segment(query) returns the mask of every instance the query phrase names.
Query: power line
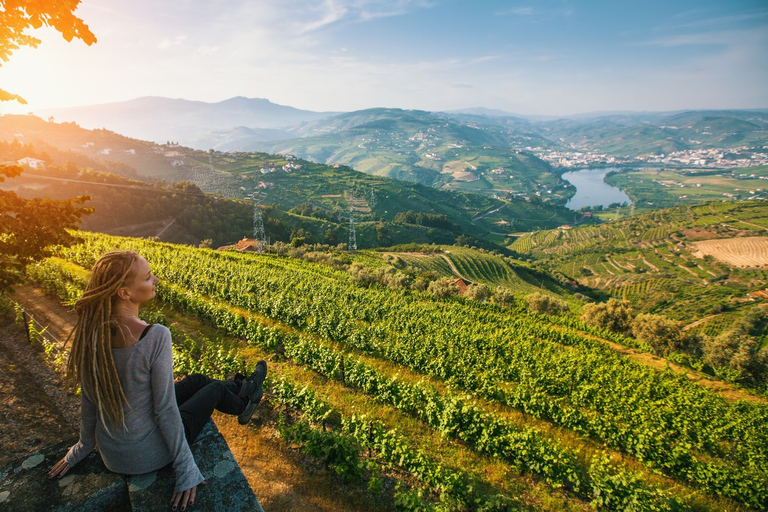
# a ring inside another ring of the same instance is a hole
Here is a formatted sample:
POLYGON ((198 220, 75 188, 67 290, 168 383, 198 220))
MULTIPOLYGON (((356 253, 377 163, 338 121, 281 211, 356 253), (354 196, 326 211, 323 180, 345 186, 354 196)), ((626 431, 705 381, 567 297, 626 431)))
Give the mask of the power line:
POLYGON ((67 182, 81 184, 97 185, 115 188, 126 188, 136 190, 141 190, 159 192, 171 192, 175 194, 202 196, 207 195, 203 192, 192 192, 184 191, 180 189, 152 187, 148 186, 128 185, 113 183, 96 182, 48 176, 29 173, 24 173, 19 177, 32 177, 50 180, 67 182))

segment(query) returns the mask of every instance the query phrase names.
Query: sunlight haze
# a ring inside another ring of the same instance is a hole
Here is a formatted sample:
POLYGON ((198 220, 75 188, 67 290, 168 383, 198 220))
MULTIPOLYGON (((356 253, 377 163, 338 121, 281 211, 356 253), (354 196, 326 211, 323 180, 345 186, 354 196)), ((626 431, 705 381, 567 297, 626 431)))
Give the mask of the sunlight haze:
POLYGON ((763 0, 703 1, 684 0, 633 2, 585 1, 538 1, 534 2, 422 0, 308 0, 135 2, 84 0, 76 12, 89 26, 99 40, 90 47, 77 40, 67 44, 58 33, 45 29, 32 32, 44 42, 36 49, 22 48, 0 70, 2 88, 25 96, 29 105, 1 104, 2 113, 123 101, 148 95, 216 102, 235 96, 268 99, 275 103, 316 111, 348 111, 376 107, 434 110, 449 110, 482 107, 529 115, 567 115, 585 112, 627 110, 644 111, 726 108, 764 108, 768 104, 768 5, 763 0))

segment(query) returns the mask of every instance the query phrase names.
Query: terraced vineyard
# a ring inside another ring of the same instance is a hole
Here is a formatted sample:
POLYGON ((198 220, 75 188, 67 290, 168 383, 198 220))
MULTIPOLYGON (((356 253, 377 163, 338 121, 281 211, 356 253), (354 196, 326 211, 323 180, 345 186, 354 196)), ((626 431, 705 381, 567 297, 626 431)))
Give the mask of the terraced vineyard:
MULTIPOLYGON (((291 442, 325 454, 327 465, 352 480, 375 466, 398 473, 403 483, 394 501, 402 509, 434 508, 442 510, 579 509, 589 505, 608 510, 731 510, 764 509, 768 500, 768 407, 760 403, 730 402, 680 376, 635 363, 607 348, 602 334, 569 317, 541 317, 462 299, 438 300, 428 294, 355 286, 347 273, 302 261, 271 256, 224 253, 132 239, 86 234, 83 242, 30 269, 30 275, 70 300, 82 286, 86 269, 107 249, 134 249, 146 257, 161 280, 157 296, 165 306, 215 325, 223 341, 209 340, 201 350, 177 339, 178 371, 211 366, 226 374, 241 367, 242 358, 268 353, 289 363, 283 373, 270 376, 270 387, 284 405, 303 411, 303 420, 279 428, 291 442), (295 380, 308 369, 328 380, 295 380), (339 398, 328 390, 341 385, 346 394, 339 398)), ((490 273, 490 267, 471 269, 467 263, 465 271, 490 273)))
POLYGON ((481 283, 491 287, 504 286, 522 295, 541 292, 543 288, 567 300, 573 300, 572 291, 548 274, 536 270, 529 264, 486 251, 457 246, 437 246, 438 252, 422 253, 396 252, 384 254, 390 263, 399 268, 410 268, 420 271, 429 271, 443 277, 456 278, 463 278, 473 283, 481 283))
MULTIPOLYGON (((753 201, 749 202, 719 202, 662 210, 602 225, 534 232, 521 237, 509 247, 513 250, 532 257, 541 265, 570 277, 584 285, 603 291, 613 297, 626 298, 640 311, 658 313, 690 323, 729 310, 736 319, 755 302, 749 301, 748 292, 764 289, 768 284, 768 267, 759 264, 765 251, 762 243, 767 233, 768 203, 753 201), (730 253, 732 261, 707 255, 705 247, 736 247, 730 253)), ((718 335, 718 325, 726 329, 728 324, 703 322, 695 328, 702 332, 718 335)))

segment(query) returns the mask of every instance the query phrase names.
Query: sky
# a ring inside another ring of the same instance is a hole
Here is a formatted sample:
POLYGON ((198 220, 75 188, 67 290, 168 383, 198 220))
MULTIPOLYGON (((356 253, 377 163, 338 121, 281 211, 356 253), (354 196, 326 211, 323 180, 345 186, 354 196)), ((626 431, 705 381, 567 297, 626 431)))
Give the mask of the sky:
POLYGON ((87 23, 99 41, 89 47, 77 39, 70 43, 48 27, 29 32, 43 41, 37 49, 21 48, 0 69, 0 88, 24 96, 29 104, 0 103, 0 113, 18 113, 45 109, 125 101, 146 95, 214 102, 237 96, 267 99, 275 103, 313 111, 349 111, 378 107, 445 111, 481 107, 519 114, 562 116, 588 112, 744 108, 768 108, 768 1, 762 0, 276 0, 83 0, 75 13, 87 23))

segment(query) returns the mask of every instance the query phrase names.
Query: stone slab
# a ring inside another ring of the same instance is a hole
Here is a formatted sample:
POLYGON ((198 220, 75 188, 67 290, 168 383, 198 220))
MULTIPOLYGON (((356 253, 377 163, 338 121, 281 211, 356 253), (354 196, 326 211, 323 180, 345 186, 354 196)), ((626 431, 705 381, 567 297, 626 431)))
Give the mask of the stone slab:
MULTIPOLYGON (((213 421, 209 421, 191 447, 195 460, 206 481, 206 485, 198 487, 195 503, 186 509, 204 511, 225 510, 229 512, 264 512, 258 502, 226 442, 217 430, 213 421)), ((151 474, 128 477, 128 490, 133 512, 144 512, 167 511, 173 491, 174 477, 173 469, 169 466, 151 474)))
MULTIPOLYGON (((0 511, 37 512, 140 512, 169 511, 175 474, 170 466, 146 475, 125 476, 108 471, 97 452, 91 454, 61 479, 47 480, 46 473, 77 440, 73 439, 30 454, 0 468, 0 511)), ((264 512, 226 443, 213 422, 209 421, 191 448, 197 464, 206 479, 207 485, 199 487, 194 506, 186 507, 188 511, 264 512)))
POLYGON ((0 469, 0 510, 38 512, 43 511, 66 512, 76 512, 130 511, 127 489, 123 477, 106 469, 97 453, 92 453, 71 472, 61 479, 47 480, 46 475, 48 471, 67 451, 77 440, 73 440, 48 447, 11 463, 0 469))

